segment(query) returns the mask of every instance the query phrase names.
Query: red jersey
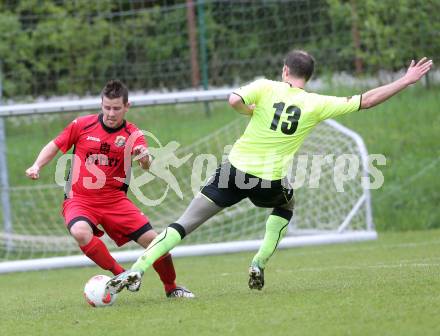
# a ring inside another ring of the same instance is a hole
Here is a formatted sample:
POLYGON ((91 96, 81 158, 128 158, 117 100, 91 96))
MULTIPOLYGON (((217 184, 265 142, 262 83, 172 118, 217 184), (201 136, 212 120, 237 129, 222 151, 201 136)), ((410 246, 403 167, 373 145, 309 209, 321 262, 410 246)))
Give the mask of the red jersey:
POLYGON ((73 146, 73 154, 72 165, 69 175, 69 180, 66 185, 66 198, 80 197, 103 198, 124 196, 128 188, 128 181, 130 174, 132 149, 140 144, 146 146, 146 142, 142 133, 134 124, 124 121, 120 127, 114 129, 106 126, 103 122, 103 114, 80 117, 71 122, 53 141, 64 154, 73 146))

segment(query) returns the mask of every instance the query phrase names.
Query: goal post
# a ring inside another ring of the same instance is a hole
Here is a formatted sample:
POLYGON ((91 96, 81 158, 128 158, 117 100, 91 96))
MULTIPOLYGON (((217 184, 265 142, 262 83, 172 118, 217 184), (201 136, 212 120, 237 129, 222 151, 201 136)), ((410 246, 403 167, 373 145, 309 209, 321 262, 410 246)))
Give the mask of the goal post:
MULTIPOLYGON (((96 113, 100 107, 100 98, 69 101, 0 106, 0 118, 3 122, 5 143, 1 154, 6 158, 9 180, 7 186, 1 185, 1 193, 10 203, 1 202, 0 215, 3 224, 0 229, 0 273, 54 268, 93 265, 88 258, 79 255, 79 249, 64 227, 59 208, 63 198, 63 188, 54 182, 55 161, 49 165, 39 181, 29 181, 24 178, 24 170, 31 165, 41 147, 78 115, 96 113)), ((230 89, 213 90, 131 96, 132 107, 126 117, 148 131, 146 135, 151 146, 172 148, 181 165, 168 167, 178 184, 172 185, 167 180, 135 168, 132 181, 137 186, 130 189, 129 196, 150 218, 155 229, 159 232, 181 214, 205 180, 226 156, 230 147, 242 133, 247 124, 248 118, 234 115, 226 104, 230 89), (210 117, 204 113, 204 103, 212 104, 210 117)), ((332 120, 327 120, 316 127, 306 140, 294 159, 288 175, 295 188, 296 206, 287 236, 280 242, 280 248, 309 245, 371 240, 377 238, 372 218, 370 193, 362 179, 369 176, 367 151, 361 136, 332 120), (358 159, 358 168, 348 180, 346 173, 348 161, 344 159, 347 154, 358 159)), ((186 238, 172 253, 175 257, 226 253, 256 250, 263 239, 265 222, 270 210, 255 207, 250 201, 245 200, 216 215, 186 238)), ((120 262, 132 262, 143 252, 132 242, 119 249, 105 236, 103 236, 113 255, 120 262)))

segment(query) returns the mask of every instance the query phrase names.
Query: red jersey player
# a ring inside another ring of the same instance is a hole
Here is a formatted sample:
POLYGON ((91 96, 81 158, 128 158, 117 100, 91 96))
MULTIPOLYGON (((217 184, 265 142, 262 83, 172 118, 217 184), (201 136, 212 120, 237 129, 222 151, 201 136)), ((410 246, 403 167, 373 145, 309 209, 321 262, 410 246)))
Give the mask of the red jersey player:
MULTIPOLYGON (((62 211, 66 227, 77 242, 84 254, 102 268, 111 272, 115 275, 122 273, 124 270, 111 255, 105 245, 99 238, 105 233, 99 229, 98 224, 117 245, 121 246, 131 240, 146 248, 157 235, 150 225, 149 220, 126 196, 132 156, 135 156, 142 169, 149 169, 151 160, 143 134, 134 124, 127 122, 124 118, 129 108, 127 87, 119 80, 110 80, 102 91, 102 113, 79 117, 72 122, 53 140, 42 149, 33 165, 25 171, 30 179, 38 179, 40 170, 54 158, 60 149, 64 154, 73 146, 74 157, 66 188, 65 198, 62 211)), ((175 283, 176 276, 171 256, 167 253, 154 263, 154 267, 164 285, 167 297, 194 297, 193 293, 175 283)), ((127 287, 132 291, 139 290, 140 282, 127 287)))

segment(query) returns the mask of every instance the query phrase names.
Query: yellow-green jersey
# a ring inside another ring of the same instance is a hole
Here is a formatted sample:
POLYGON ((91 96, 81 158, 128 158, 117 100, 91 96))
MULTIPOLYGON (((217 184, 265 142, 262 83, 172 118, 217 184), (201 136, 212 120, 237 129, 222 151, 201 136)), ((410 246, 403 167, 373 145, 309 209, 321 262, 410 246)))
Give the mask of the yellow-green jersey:
POLYGON ((234 144, 229 155, 229 161, 238 169, 252 175, 268 180, 277 180, 285 177, 288 165, 310 131, 320 122, 326 119, 359 110, 361 101, 361 95, 350 97, 338 97, 321 95, 307 92, 299 88, 291 87, 289 83, 259 79, 233 92, 240 96, 246 105, 255 104, 255 108, 245 132, 234 144))

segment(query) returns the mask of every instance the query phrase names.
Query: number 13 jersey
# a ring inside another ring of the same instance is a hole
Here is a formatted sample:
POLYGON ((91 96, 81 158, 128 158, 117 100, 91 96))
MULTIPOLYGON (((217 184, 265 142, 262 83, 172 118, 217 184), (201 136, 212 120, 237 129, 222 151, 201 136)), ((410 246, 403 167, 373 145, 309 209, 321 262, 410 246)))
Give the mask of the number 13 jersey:
POLYGON ((268 180, 278 180, 286 176, 288 165, 310 131, 321 121, 344 114, 359 110, 361 101, 361 95, 350 97, 342 97, 328 96, 307 92, 300 88, 292 87, 288 83, 273 81, 265 79, 259 79, 234 91, 236 95, 240 96, 246 105, 255 104, 255 108, 245 132, 234 144, 228 158, 233 165, 240 170, 252 175, 268 180))

